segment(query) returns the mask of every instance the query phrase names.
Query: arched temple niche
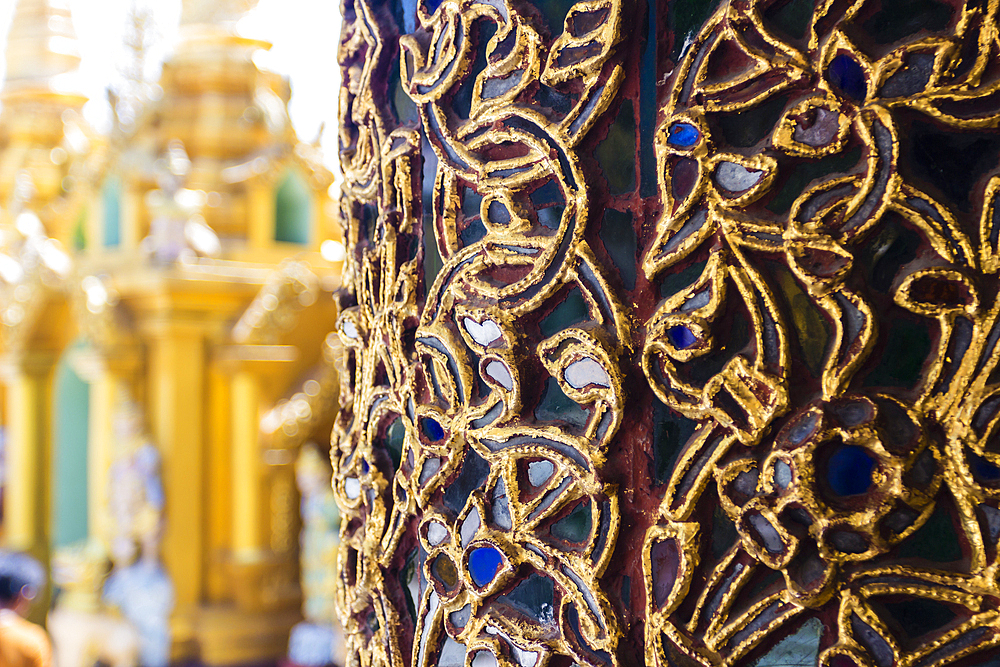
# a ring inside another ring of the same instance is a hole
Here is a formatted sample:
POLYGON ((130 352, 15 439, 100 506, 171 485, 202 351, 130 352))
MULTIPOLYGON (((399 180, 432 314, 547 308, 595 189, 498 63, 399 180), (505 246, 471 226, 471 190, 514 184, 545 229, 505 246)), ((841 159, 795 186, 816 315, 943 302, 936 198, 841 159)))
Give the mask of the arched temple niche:
POLYGON ((282 243, 292 243, 300 245, 308 245, 310 240, 310 222, 312 215, 313 198, 304 178, 297 169, 291 168, 284 175, 279 182, 275 195, 275 241, 282 243))

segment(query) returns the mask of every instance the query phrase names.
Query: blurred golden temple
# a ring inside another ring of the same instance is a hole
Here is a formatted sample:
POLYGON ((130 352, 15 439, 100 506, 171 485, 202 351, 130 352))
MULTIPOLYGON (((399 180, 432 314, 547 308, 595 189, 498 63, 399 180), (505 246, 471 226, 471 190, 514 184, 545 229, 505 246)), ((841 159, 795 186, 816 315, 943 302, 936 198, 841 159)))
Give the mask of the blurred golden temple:
MULTIPOLYGON (((142 81, 141 70, 112 99, 114 123, 110 133, 96 132, 83 118, 84 95, 66 92, 65 81, 80 64, 70 11, 62 0, 18 0, 7 44, 7 70, 0 98, 0 341, 3 444, 0 544, 29 552, 50 566, 53 584, 47 619, 59 667, 199 662, 212 665, 274 662, 286 656, 290 630, 306 616, 314 629, 334 623, 325 572, 331 572, 336 513, 329 498, 328 442, 338 389, 328 335, 336 315, 331 293, 339 286, 339 234, 328 192, 334 177, 323 165, 317 145, 299 140, 288 118, 289 80, 255 65, 252 55, 268 44, 236 35, 235 22, 256 4, 251 0, 184 0, 179 41, 164 63, 158 86, 142 81)), ((130 43, 141 66, 145 15, 134 11, 130 43)))

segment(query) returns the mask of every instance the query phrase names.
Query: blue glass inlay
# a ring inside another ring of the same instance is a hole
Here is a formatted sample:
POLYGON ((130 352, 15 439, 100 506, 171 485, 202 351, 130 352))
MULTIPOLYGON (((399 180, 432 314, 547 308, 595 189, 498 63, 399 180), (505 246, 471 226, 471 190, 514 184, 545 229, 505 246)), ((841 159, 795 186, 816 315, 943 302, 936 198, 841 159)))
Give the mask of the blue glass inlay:
POLYGON ((424 3, 426 10, 429 14, 433 14, 437 9, 443 2, 443 0, 424 0, 424 3))
POLYGON ((1000 468, 985 458, 969 452, 969 462, 972 473, 978 480, 989 482, 995 482, 1000 480, 1000 468))
POLYGON ((691 330, 685 326, 675 326, 667 329, 667 337, 670 343, 677 349, 686 349, 697 343, 697 338, 691 330))
POLYGON ((695 145, 699 141, 701 134, 697 127, 691 123, 683 122, 675 122, 670 126, 668 134, 668 143, 674 146, 684 148, 689 148, 695 145))
POLYGON ((362 460, 362 474, 367 474, 371 468, 366 460, 362 460))
POLYGON ((432 441, 439 441, 443 439, 445 435, 444 429, 434 418, 425 417, 421 419, 422 431, 427 438, 432 441))
POLYGON ((828 78, 833 85, 838 88, 847 96, 856 101, 863 101, 867 95, 867 84, 864 73, 859 63, 847 54, 842 54, 835 57, 829 64, 827 72, 828 78))
POLYGON ((837 449, 829 459, 827 473, 827 479, 833 492, 839 496, 849 496, 863 494, 870 488, 875 461, 865 448, 854 445, 846 445, 837 449))
POLYGON ((417 4, 416 0, 402 0, 403 20, 403 28, 405 33, 411 33, 415 31, 416 27, 416 8, 417 4))
POLYGON ((501 567, 503 560, 501 553, 495 547, 484 546, 473 549, 469 555, 468 562, 469 572, 476 586, 481 588, 493 581, 501 567))

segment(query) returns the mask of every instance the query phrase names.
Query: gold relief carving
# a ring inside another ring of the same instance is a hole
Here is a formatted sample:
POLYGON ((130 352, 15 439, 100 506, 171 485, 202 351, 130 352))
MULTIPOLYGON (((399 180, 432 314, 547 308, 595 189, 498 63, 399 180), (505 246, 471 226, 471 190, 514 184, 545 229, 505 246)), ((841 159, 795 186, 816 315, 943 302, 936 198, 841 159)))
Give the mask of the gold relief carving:
POLYGON ((338 383, 337 372, 334 365, 327 359, 331 349, 327 344, 325 357, 316 377, 306 380, 300 390, 287 399, 280 399, 260 420, 261 431, 270 436, 275 451, 293 450, 307 440, 322 423, 329 423, 329 415, 337 406, 338 383))
POLYGON ((237 343, 263 345, 276 344, 280 337, 295 326, 298 312, 316 302, 319 290, 319 280, 304 261, 285 260, 275 271, 233 328, 232 337, 237 343))
POLYGON ((660 49, 652 89, 639 93, 638 42, 628 37, 647 9, 619 0, 576 2, 555 26, 539 7, 510 1, 424 0, 402 18, 374 2, 347 0, 341 46, 341 220, 348 249, 338 323, 341 406, 333 434, 333 490, 342 515, 336 601, 351 665, 705 665, 780 664, 785 649, 797 664, 919 667, 988 659, 999 639, 996 563, 1000 533, 1000 388, 996 375, 1000 329, 996 144, 1000 50, 995 4, 941 2, 941 17, 917 29, 873 2, 723 0, 671 64, 660 49), (644 94, 657 100, 655 132, 638 132, 634 163, 654 151, 656 187, 644 194, 614 194, 597 147, 644 94), (920 161, 954 135, 987 142, 967 192, 959 193, 920 161), (637 246, 622 260, 604 233, 610 214, 627 208, 637 246), (942 622, 899 620, 901 604, 945 617, 942 622), (794 30, 791 5, 805 12, 794 30))
POLYGON ((15 222, 2 225, 0 232, 0 317, 1 330, 6 346, 13 350, 24 349, 35 332, 47 305, 53 295, 65 289, 73 267, 72 261, 60 242, 50 237, 38 215, 25 205, 35 196, 36 191, 31 175, 26 171, 19 173, 17 190, 9 206, 15 222))
POLYGON ((120 301, 120 295, 107 277, 89 275, 82 278, 70 295, 74 315, 86 340, 99 351, 106 364, 125 367, 139 365, 138 352, 141 345, 130 312, 120 301))
POLYGON ((669 665, 679 653, 706 665, 739 664, 790 631, 809 610, 839 609, 827 632, 836 640, 818 655, 820 665, 945 664, 997 644, 991 537, 985 537, 978 517, 996 511, 984 503, 983 480, 996 460, 975 435, 968 437, 973 414, 982 407, 995 353, 987 340, 996 306, 980 301, 986 273, 993 272, 991 246, 980 222, 990 215, 992 180, 979 218, 980 250, 967 220, 906 177, 914 171, 901 165, 901 124, 912 109, 952 129, 994 126, 997 116, 952 115, 942 110, 953 101, 990 95, 998 84, 983 52, 962 51, 962 43, 994 44, 997 12, 958 5, 950 33, 908 42, 874 59, 850 40, 851 27, 859 16, 871 17, 864 3, 818 3, 808 32, 808 41, 796 44, 781 41, 762 17, 773 2, 729 2, 707 21, 674 77, 656 141, 665 213, 643 268, 651 278, 710 246, 710 258, 692 286, 663 302, 646 341, 644 370, 662 401, 696 419, 711 415, 680 456, 661 510, 661 519, 646 535, 647 598, 646 661, 669 665), (938 343, 913 391, 884 394, 857 380, 871 354, 901 353, 878 348, 882 314, 867 265, 865 249, 904 224, 927 248, 919 261, 900 268, 888 289, 893 304, 938 323, 938 343), (761 266, 777 262, 794 276, 796 289, 831 326, 819 379, 819 396, 804 405, 787 393, 803 372, 788 363, 791 340, 801 338, 802 306, 790 323, 775 297, 787 288, 768 282, 761 266), (692 387, 679 370, 692 359, 718 349, 713 327, 727 297, 740 299, 757 338, 754 358, 739 361, 745 377, 733 383, 729 365, 702 387, 692 387), (789 96, 762 155, 732 155, 719 150, 712 137, 711 113, 738 113, 783 95, 789 96), (969 565, 949 575, 905 559, 906 548, 893 549, 918 532, 938 510, 955 516, 962 530, 948 540, 967 541, 969 565), (791 158, 841 156, 860 147, 861 161, 845 175, 816 179, 791 202, 787 216, 747 206, 767 197, 791 158), (944 601, 958 610, 955 622, 917 641, 906 641, 882 605, 899 599, 944 601), (697 507, 715 497, 740 538, 721 558, 706 563, 696 537, 712 526, 693 520, 697 507), (736 50, 748 65, 741 76, 720 81, 712 60, 720 49, 736 50), (756 569, 780 572, 783 582, 773 592, 750 593, 756 569), (835 480, 846 457, 858 457, 847 469, 862 481, 835 480), (712 393, 720 382, 734 399, 721 409, 712 393), (690 572, 699 567, 707 578, 701 581, 690 572))

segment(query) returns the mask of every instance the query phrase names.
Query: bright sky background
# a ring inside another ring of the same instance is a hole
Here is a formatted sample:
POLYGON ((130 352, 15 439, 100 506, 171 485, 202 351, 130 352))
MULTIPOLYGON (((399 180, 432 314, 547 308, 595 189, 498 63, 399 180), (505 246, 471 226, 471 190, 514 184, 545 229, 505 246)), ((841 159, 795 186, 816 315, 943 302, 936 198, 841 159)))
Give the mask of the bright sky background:
MULTIPOLYGON (((290 117, 301 140, 312 141, 325 121, 322 141, 327 165, 335 170, 336 149, 337 101, 340 75, 335 59, 340 28, 339 2, 328 0, 260 0, 259 5, 238 24, 240 35, 272 42, 270 51, 260 53, 255 59, 259 66, 289 76, 291 85, 290 117)), ((68 0, 80 45, 80 83, 82 90, 91 100, 84 109, 86 116, 96 128, 108 128, 111 118, 105 88, 121 80, 119 65, 126 51, 123 43, 129 6, 135 1, 149 7, 154 11, 156 41, 150 52, 147 76, 154 83, 158 77, 159 65, 173 48, 180 16, 180 0, 68 0)), ((0 53, 5 43, 16 0, 0 0, 0 53)), ((0 54, 0 71, 5 71, 5 61, 0 54)))

